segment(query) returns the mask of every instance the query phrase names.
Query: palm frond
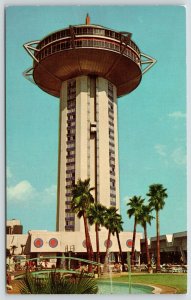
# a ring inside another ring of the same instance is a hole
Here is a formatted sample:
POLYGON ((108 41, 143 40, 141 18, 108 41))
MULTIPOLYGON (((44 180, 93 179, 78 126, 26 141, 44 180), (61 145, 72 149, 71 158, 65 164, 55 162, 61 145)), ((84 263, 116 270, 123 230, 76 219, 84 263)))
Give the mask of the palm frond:
POLYGON ((55 271, 54 273, 50 273, 47 277, 43 278, 39 278, 35 277, 30 273, 26 273, 23 279, 18 281, 18 285, 21 294, 97 294, 98 290, 96 279, 87 277, 83 272, 79 277, 69 277, 63 276, 59 273, 55 271))
POLYGON ((160 184, 153 184, 149 186, 149 192, 147 194, 148 198, 149 197, 148 201, 150 206, 157 211, 162 210, 165 204, 165 198, 169 197, 168 196, 166 191, 168 190, 162 186, 164 185, 160 184))

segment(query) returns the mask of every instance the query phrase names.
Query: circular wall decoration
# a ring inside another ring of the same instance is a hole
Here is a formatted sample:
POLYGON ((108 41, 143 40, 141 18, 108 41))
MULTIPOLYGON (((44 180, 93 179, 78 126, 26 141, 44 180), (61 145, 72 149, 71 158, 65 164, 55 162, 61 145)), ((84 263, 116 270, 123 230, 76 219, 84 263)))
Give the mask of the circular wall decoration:
POLYGON ((133 243, 132 239, 128 239, 126 242, 126 244, 128 248, 132 248, 132 243, 133 243))
POLYGON ((36 238, 34 241, 34 246, 37 248, 41 248, 43 245, 43 240, 40 238, 36 238))
POLYGON ((49 245, 52 249, 53 248, 57 247, 58 243, 58 240, 55 238, 51 238, 49 241, 49 245))
POLYGON ((87 248, 86 244, 86 240, 85 239, 82 243, 83 247, 86 248, 87 248))
MULTIPOLYGON (((111 239, 109 242, 109 246, 107 247, 111 248, 112 244, 112 243, 111 239)), ((105 240, 104 245, 106 248, 107 246, 107 241, 109 240, 105 240)))

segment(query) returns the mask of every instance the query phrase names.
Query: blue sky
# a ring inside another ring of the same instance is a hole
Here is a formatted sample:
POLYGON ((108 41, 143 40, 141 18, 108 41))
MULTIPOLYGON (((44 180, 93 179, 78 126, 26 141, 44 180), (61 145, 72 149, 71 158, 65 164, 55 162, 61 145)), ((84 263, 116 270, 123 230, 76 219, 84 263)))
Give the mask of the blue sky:
MULTIPOLYGON (((164 209, 161 213, 161 234, 183 231, 187 229, 186 220, 186 94, 185 31, 185 8, 178 6, 105 6, 89 7, 85 6, 61 7, 24 7, 9 7, 6 12, 6 121, 7 131, 6 136, 7 156, 7 218, 19 218, 24 226, 25 232, 31 229, 42 229, 55 230, 58 139, 58 113, 59 103, 58 99, 45 93, 22 76, 22 72, 32 65, 32 60, 21 45, 27 42, 41 39, 50 32, 73 25, 84 23, 86 13, 89 12, 92 24, 98 24, 121 31, 128 31, 133 33, 132 38, 143 52, 157 59, 157 64, 148 72, 144 76, 138 88, 130 94, 119 99, 118 106, 120 178, 120 189, 121 209, 125 230, 133 231, 133 220, 128 219, 126 213, 127 208, 126 204, 129 198, 134 195, 140 195, 145 198, 150 184, 161 182, 168 191, 168 198, 164 209)), ((148 229, 149 236, 155 235, 155 221, 148 229)))

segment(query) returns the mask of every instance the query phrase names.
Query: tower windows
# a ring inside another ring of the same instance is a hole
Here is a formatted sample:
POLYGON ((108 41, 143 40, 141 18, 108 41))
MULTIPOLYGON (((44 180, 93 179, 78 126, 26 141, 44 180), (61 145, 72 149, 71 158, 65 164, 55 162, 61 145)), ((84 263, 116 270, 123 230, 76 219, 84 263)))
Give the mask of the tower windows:
POLYGON ((108 110, 109 130, 109 156, 110 176, 110 205, 115 206, 116 206, 116 197, 115 170, 115 148, 114 129, 114 100, 113 85, 110 83, 108 83, 108 110))
POLYGON ((75 183, 75 151, 76 129, 76 81, 74 80, 70 80, 67 84, 67 145, 66 154, 67 152, 66 159, 66 199, 65 203, 66 207, 65 212, 66 212, 65 223, 65 230, 68 231, 74 231, 75 227, 75 220, 74 213, 71 212, 71 208, 70 203, 71 205, 72 195, 71 190, 75 183))

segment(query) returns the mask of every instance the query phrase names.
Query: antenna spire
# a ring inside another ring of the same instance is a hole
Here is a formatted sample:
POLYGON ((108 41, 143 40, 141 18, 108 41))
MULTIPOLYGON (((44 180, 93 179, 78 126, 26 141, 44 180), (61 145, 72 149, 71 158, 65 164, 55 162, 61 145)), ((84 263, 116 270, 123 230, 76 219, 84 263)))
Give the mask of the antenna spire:
POLYGON ((90 25, 90 18, 88 13, 87 12, 86 21, 86 25, 90 25))

